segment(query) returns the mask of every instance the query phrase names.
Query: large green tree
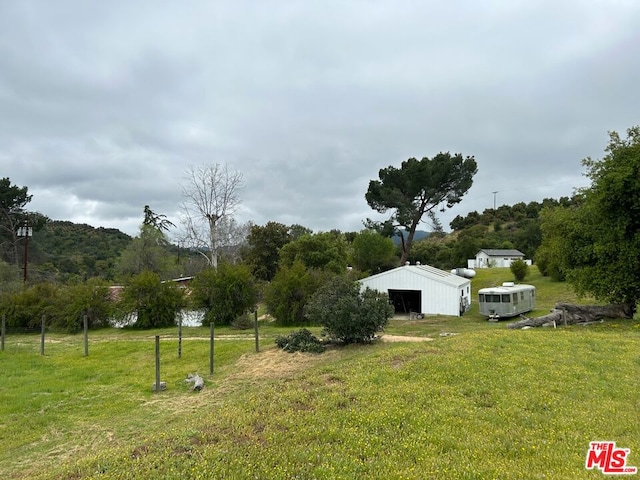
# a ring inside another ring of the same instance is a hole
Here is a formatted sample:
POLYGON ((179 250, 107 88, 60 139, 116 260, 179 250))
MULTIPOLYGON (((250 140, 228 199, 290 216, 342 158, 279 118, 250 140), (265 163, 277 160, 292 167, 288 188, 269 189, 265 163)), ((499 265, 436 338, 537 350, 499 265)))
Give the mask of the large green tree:
POLYGON ((565 267, 571 254, 566 247, 574 248, 580 240, 579 228, 574 223, 580 221, 578 207, 574 205, 569 207, 564 206, 548 207, 540 211, 541 229, 543 241, 536 251, 534 259, 539 270, 544 276, 548 276, 557 281, 564 281, 566 277, 566 271, 565 267))
POLYGON ((244 259, 251 266, 254 276, 261 280, 269 281, 273 279, 278 267, 279 253, 281 248, 292 240, 292 236, 290 232, 290 227, 277 222, 270 221, 265 226, 251 225, 247 240, 247 247, 244 259))
POLYGON ((361 271, 369 273, 378 273, 390 265, 394 259, 396 249, 393 241, 389 238, 383 236, 375 230, 368 229, 364 229, 356 235, 353 241, 351 254, 353 266, 361 271))
POLYGON ((140 232, 121 253, 116 266, 116 270, 119 277, 124 280, 134 275, 147 271, 155 272, 164 278, 171 276, 176 263, 169 253, 169 242, 165 232, 172 224, 161 215, 156 214, 150 210, 148 206, 144 206, 144 220, 140 227, 140 232))
POLYGON ((381 213, 393 210, 391 218, 381 225, 392 228, 394 232, 400 234, 402 252, 400 261, 402 265, 407 259, 411 249, 416 229, 425 215, 437 208, 450 208, 461 201, 463 196, 472 187, 473 177, 477 172, 477 164, 472 156, 463 157, 460 153, 453 155, 441 152, 430 159, 426 156, 421 160, 410 158, 402 163, 400 168, 390 166, 379 171, 379 180, 371 180, 365 197, 370 207, 381 213))
POLYGON ((279 257, 280 265, 291 267, 295 261, 301 261, 307 268, 334 272, 339 274, 345 272, 347 268, 348 258, 348 245, 342 234, 335 232, 321 232, 313 234, 304 234, 300 237, 288 243, 281 248, 279 257))
POLYGON ((580 294, 593 295, 597 300, 629 304, 633 309, 640 299, 640 127, 636 126, 627 130, 627 138, 621 138, 617 132, 610 132, 605 156, 598 160, 587 158, 582 161, 592 185, 582 190, 582 202, 576 206, 558 208, 571 209, 560 216, 556 215, 551 217, 557 228, 552 231, 545 227, 543 218, 543 245, 549 245, 562 271, 580 294), (558 217, 567 220, 559 226, 558 217))

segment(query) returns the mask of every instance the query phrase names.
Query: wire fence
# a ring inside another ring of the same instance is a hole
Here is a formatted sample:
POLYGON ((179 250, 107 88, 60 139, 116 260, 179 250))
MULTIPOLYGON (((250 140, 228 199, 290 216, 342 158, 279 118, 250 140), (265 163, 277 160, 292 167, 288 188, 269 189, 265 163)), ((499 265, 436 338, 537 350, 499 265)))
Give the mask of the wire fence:
MULTIPOLYGON (((45 315, 41 318, 40 325, 20 326, 14 326, 9 324, 5 315, 3 315, 0 321, 0 352, 5 352, 7 348, 7 337, 23 337, 33 336, 33 344, 37 343, 37 339, 39 336, 40 344, 40 354, 45 356, 45 348, 47 335, 51 334, 66 335, 77 335, 77 333, 73 334, 64 329, 53 326, 47 324, 45 315)), ((82 322, 83 326, 82 334, 84 350, 84 356, 89 356, 90 333, 87 316, 85 315, 82 322)), ((210 353, 209 357, 210 373, 213 374, 214 364, 214 338, 215 332, 213 322, 210 325, 210 353)), ((259 340, 258 314, 254 311, 254 325, 255 351, 260 352, 259 340)), ((183 326, 180 319, 177 326, 178 356, 180 359, 182 352, 182 348, 183 326)))

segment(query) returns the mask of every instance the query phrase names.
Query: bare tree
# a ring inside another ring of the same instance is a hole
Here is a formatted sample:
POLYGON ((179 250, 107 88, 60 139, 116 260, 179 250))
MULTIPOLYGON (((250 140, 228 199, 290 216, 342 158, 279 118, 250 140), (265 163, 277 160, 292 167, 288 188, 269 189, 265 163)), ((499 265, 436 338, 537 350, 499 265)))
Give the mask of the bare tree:
POLYGON ((226 218, 220 222, 218 232, 218 243, 219 251, 226 259, 235 264, 240 260, 241 252, 241 248, 247 245, 247 238, 252 224, 251 222, 239 223, 233 218, 226 218))
POLYGON ((217 268, 221 237, 224 233, 224 227, 230 223, 240 202, 238 194, 243 185, 243 175, 228 165, 215 164, 197 167, 190 166, 186 174, 186 182, 183 186, 183 194, 184 200, 182 205, 183 215, 182 221, 186 230, 186 237, 189 244, 206 258, 208 262, 213 268, 217 268))

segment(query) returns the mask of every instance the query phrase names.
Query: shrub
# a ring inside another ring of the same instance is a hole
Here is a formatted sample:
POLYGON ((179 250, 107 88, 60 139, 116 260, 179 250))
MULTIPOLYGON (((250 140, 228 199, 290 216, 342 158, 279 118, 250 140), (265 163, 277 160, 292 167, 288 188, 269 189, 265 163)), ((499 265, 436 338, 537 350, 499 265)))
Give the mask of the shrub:
POLYGON ((318 287, 332 274, 307 269, 303 263, 296 260, 291 267, 282 266, 278 271, 265 292, 265 303, 270 314, 275 318, 277 323, 284 326, 301 325, 307 323, 304 313, 304 307, 318 287))
POLYGON ((213 322, 217 325, 232 325, 240 317, 255 309, 258 299, 258 289, 249 268, 243 264, 235 265, 225 262, 221 262, 216 269, 210 268, 196 275, 191 284, 191 297, 195 308, 201 308, 205 310, 205 323, 213 322))
POLYGON ((251 329, 254 325, 254 321, 253 316, 248 313, 243 313, 245 314, 240 315, 234 319, 231 323, 231 327, 235 329, 244 330, 251 329))
POLYGON ((7 316, 7 326, 27 329, 36 327, 40 325, 44 314, 46 323, 50 324, 52 315, 56 313, 55 305, 59 292, 58 287, 50 283, 37 283, 14 293, 9 293, 3 294, 0 298, 0 313, 7 316))
POLYGON ((523 281, 527 275, 529 268, 526 262, 525 263, 522 259, 518 259, 513 261, 510 265, 510 269, 514 276, 517 281, 523 281))
POLYGON ((324 350, 324 346, 321 341, 305 328, 293 332, 286 336, 280 335, 276 337, 275 342, 278 347, 288 352, 301 352, 322 353, 324 350))
POLYGON ((147 270, 131 278, 123 292, 118 305, 121 314, 124 319, 129 315, 136 314, 137 318, 133 328, 148 328, 165 327, 174 325, 176 316, 185 305, 183 291, 173 282, 161 282, 158 275, 147 270))
POLYGON ((325 284, 315 293, 306 310, 306 314, 312 322, 316 322, 323 326, 325 331, 332 339, 344 343, 363 343, 370 342, 375 336, 376 332, 383 330, 394 313, 394 308, 389 304, 388 295, 367 288, 361 292, 359 284, 346 277, 337 277, 330 283, 325 284))
POLYGON ((71 333, 81 331, 83 323, 82 319, 86 313, 89 328, 105 327, 109 325, 109 319, 111 315, 112 307, 109 288, 105 282, 99 279, 91 279, 85 283, 61 288, 59 294, 55 299, 54 308, 51 314, 52 318, 51 325, 71 333))

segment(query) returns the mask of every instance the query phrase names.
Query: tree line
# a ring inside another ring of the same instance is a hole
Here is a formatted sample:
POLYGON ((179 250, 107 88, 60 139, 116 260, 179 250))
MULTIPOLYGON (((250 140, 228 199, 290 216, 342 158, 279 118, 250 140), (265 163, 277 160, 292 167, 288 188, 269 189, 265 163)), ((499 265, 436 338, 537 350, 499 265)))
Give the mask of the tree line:
MULTIPOLYGON (((145 205, 139 233, 135 238, 122 237, 107 229, 96 234, 96 251, 79 254, 87 278, 68 276, 67 282, 51 281, 47 283, 73 288, 93 283, 93 291, 115 281, 127 286, 124 292, 137 292, 136 297, 118 305, 121 316, 137 312, 137 326, 162 323, 162 312, 186 307, 185 299, 177 296, 165 308, 146 314, 144 308, 159 308, 161 302, 142 287, 173 295, 169 280, 178 276, 194 276, 189 307, 202 309, 217 323, 232 324, 261 302, 281 325, 303 325, 310 320, 306 307, 315 293, 338 278, 356 279, 395 267, 405 261, 426 263, 444 269, 463 266, 482 248, 517 248, 535 260, 543 274, 572 282, 579 294, 588 294, 602 300, 636 304, 640 290, 640 223, 637 219, 640 202, 640 136, 638 127, 632 127, 624 139, 613 131, 603 159, 583 161, 592 185, 576 192, 574 196, 499 207, 456 217, 451 223, 452 233, 445 233, 437 220, 438 207, 447 208, 459 203, 469 188, 477 168, 474 158, 441 153, 432 158, 410 159, 397 168, 391 167, 379 171, 379 180, 371 180, 365 197, 374 210, 392 213, 386 222, 365 221, 360 232, 314 232, 300 225, 286 225, 272 221, 264 225, 236 224, 233 213, 238 205, 242 176, 222 165, 193 170, 185 195, 191 206, 184 205, 187 232, 175 242, 167 234, 174 224, 145 205), (423 240, 415 240, 415 234, 423 219, 431 223, 431 234, 423 240), (97 246, 106 238, 121 247, 116 259, 100 257, 97 250, 116 253, 118 247, 97 246)), ((45 250, 56 242, 70 242, 63 235, 49 235, 41 244, 37 236, 55 223, 25 209, 30 199, 26 187, 15 187, 7 177, 0 182, 2 209, 3 260, 0 276, 3 288, 3 306, 29 303, 17 297, 39 287, 42 298, 48 288, 35 284, 20 289, 17 273, 20 257, 15 227, 26 218, 34 219, 36 258, 46 259, 51 265, 42 271, 65 268, 45 250)), ((90 298, 79 301, 89 310, 90 298)))

